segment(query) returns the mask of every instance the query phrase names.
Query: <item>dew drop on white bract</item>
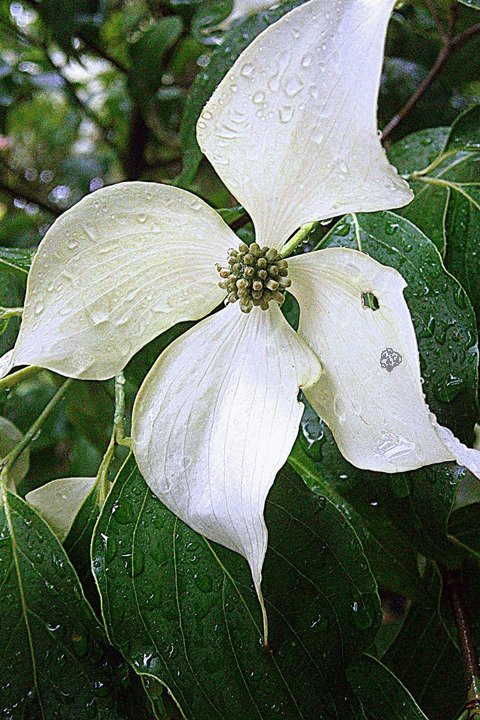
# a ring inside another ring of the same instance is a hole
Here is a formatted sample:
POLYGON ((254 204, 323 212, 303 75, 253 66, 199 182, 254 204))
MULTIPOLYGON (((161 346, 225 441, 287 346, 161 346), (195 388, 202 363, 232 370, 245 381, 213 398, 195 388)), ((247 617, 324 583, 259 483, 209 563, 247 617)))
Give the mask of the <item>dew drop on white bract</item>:
POLYGON ((279 116, 282 123, 289 123, 293 116, 293 110, 291 106, 283 106, 279 111, 279 116))
POLYGON ((245 77, 249 77, 253 74, 254 68, 253 64, 249 63, 245 63, 241 69, 241 75, 245 77))
POLYGON ((261 104, 264 100, 265 97, 263 92, 258 92, 253 95, 252 99, 255 104, 261 104))
POLYGON ((313 57, 311 53, 307 53, 302 59, 302 66, 305 67, 305 68, 310 66, 312 62, 313 58, 313 57))

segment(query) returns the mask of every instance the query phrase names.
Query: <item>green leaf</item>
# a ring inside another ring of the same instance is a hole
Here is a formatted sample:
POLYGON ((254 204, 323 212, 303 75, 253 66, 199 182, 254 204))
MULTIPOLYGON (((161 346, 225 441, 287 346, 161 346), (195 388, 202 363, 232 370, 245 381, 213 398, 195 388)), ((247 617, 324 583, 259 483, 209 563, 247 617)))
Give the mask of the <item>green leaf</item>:
POLYGON ((211 720, 218 717, 275 719, 279 718, 311 720, 329 716, 357 720, 363 716, 346 685, 344 669, 350 659, 371 645, 380 621, 377 589, 358 538, 344 514, 329 499, 312 493, 299 478, 286 471, 280 473, 267 501, 266 520, 270 535, 263 586, 269 621, 270 653, 261 645, 261 614, 246 562, 240 556, 197 535, 166 509, 147 487, 131 457, 120 472, 100 516, 93 543, 93 562, 109 637, 140 674, 148 674, 163 682, 188 720, 211 720))
POLYGON ((107 648, 102 631, 84 597, 76 575, 62 547, 48 527, 26 503, 10 492, 5 492, 0 510, 0 585, 2 589, 2 611, 0 619, 2 650, 0 657, 0 692, 4 717, 14 720, 27 717, 43 720, 85 720, 120 717, 115 713, 115 680, 120 668, 113 665, 107 656, 107 648))
POLYGON ((0 247, 0 272, 12 274, 26 281, 30 266, 35 252, 33 251, 20 248, 14 248, 0 247))
POLYGON ((162 75, 165 71, 164 64, 164 57, 168 50, 173 47, 182 34, 183 22, 179 16, 173 15, 159 20, 145 31, 129 48, 132 70, 129 77, 132 91, 140 102, 148 101, 160 86, 162 75))
POLYGON ((357 694, 361 702, 369 720, 420 720, 428 720, 412 696, 397 677, 384 665, 372 656, 364 655, 354 661, 348 668, 347 675, 350 684, 357 694))
POLYGON ((466 547, 471 554, 480 560, 480 534, 478 530, 480 518, 480 503, 476 502, 459 508, 452 513, 449 520, 449 534, 465 547, 466 547))
POLYGON ((82 504, 71 525, 63 544, 66 552, 80 579, 89 599, 93 605, 94 600, 99 599, 92 592, 92 582, 90 551, 91 540, 96 521, 100 512, 99 491, 98 485, 94 485, 82 504))
POLYGON ((431 720, 455 720, 460 714, 467 695, 463 673, 463 666, 461 654, 444 625, 439 609, 442 586, 438 571, 431 569, 426 573, 421 602, 414 602, 410 608, 402 629, 382 660, 407 688, 431 720))
MULTIPOLYGON (((8 454, 12 450, 22 441, 23 435, 14 424, 7 419, 0 416, 0 459, 4 459, 8 454)), ((16 488, 28 472, 30 461, 30 452, 28 446, 22 453, 9 472, 8 479, 11 488, 16 488)))
POLYGON ((462 283, 468 294, 478 317, 480 313, 480 285, 478 281, 480 270, 480 254, 477 249, 480 226, 480 108, 478 104, 459 116, 448 132, 446 128, 422 131, 406 138, 393 146, 390 151, 390 158, 402 174, 410 177, 410 183, 415 195, 413 202, 400 212, 419 226, 436 245, 445 258, 446 267, 462 283), (421 152, 422 143, 429 142, 429 153, 421 152))
POLYGON ((458 116, 453 124, 446 143, 445 151, 450 151, 456 149, 461 150, 472 149, 480 151, 480 104, 474 106, 458 116))
POLYGON ((183 169, 181 174, 177 179, 177 184, 181 186, 188 186, 194 178, 202 158, 202 153, 196 140, 196 123, 205 104, 240 54, 260 33, 292 9, 302 4, 306 0, 290 0, 273 9, 261 12, 233 25, 225 35, 222 44, 213 52, 207 67, 197 75, 186 101, 180 132, 180 137, 183 154, 183 169))
MULTIPOLYGON (((289 462, 309 486, 324 494, 344 512, 355 529, 361 541, 370 566, 379 586, 385 590, 393 591, 410 598, 417 596, 421 579, 418 568, 417 553, 410 537, 395 525, 388 517, 377 499, 371 499, 365 492, 357 493, 351 480, 351 471, 364 488, 365 482, 370 494, 378 482, 376 475, 363 473, 346 462, 341 455, 330 433, 316 417, 318 433, 315 442, 311 444, 313 420, 308 417, 315 414, 309 405, 302 421, 303 434, 298 438, 289 458, 289 462)), ((391 486, 386 485, 386 505, 390 505, 391 486)))

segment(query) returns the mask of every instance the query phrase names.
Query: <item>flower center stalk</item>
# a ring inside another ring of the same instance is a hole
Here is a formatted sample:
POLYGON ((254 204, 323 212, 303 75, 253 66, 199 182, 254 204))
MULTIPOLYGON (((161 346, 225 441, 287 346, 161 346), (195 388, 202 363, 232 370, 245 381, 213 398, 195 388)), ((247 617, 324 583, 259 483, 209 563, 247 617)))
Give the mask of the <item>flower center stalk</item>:
POLYGON ((267 311, 270 302, 274 301, 280 305, 284 302, 286 290, 291 285, 291 281, 288 277, 288 263, 275 249, 266 247, 261 248, 256 242, 250 245, 240 244, 238 250, 230 249, 228 253, 228 267, 217 264, 216 268, 222 279, 218 285, 227 291, 226 304, 239 301, 241 311, 247 313, 255 306, 267 311))

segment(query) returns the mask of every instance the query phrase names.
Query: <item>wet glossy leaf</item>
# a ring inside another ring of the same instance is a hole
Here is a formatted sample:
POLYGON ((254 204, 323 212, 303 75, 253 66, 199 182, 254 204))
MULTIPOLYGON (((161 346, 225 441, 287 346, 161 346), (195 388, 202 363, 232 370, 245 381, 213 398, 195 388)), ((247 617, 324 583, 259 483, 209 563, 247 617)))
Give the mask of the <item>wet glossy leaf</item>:
POLYGON ((431 720, 456 720, 461 713, 466 697, 461 654, 444 625, 439 609, 442 584, 437 570, 430 568, 425 579, 421 601, 412 604, 402 629, 382 660, 406 687, 431 720))
POLYGON ((364 655, 354 661, 348 668, 347 675, 350 684, 359 697, 369 720, 421 720, 428 720, 412 696, 395 675, 379 661, 370 655, 364 655))
POLYGON ((94 717, 113 719, 121 717, 115 710, 115 682, 121 668, 109 662, 107 646, 102 630, 85 600, 75 573, 58 541, 38 515, 19 498, 8 491, 5 495, 0 511, 0 584, 2 588, 2 610, 0 621, 2 648, 0 659, 0 693, 4 717, 13 719, 29 717, 41 720, 90 720, 94 717))
POLYGON ((361 718, 361 711, 346 688, 343 670, 349 659, 371 644, 379 623, 377 590, 359 541, 347 519, 329 499, 313 493, 291 472, 281 472, 267 501, 266 520, 270 533, 263 587, 268 612, 271 652, 262 647, 260 610, 245 561, 237 554, 205 541, 169 512, 146 486, 131 458, 121 471, 102 511, 93 544, 93 563, 110 638, 140 674, 149 674, 161 680, 189 720, 223 717, 252 718, 252 710, 258 717, 312 720, 321 717, 361 718))
POLYGON ((455 120, 450 130, 443 128, 422 131, 406 138, 393 146, 390 151, 390 158, 397 166, 402 174, 411 175, 410 183, 415 193, 415 200, 400 212, 418 225, 437 246, 445 258, 446 267, 462 284, 467 291, 478 317, 480 313, 480 286, 477 280, 480 272, 480 252, 478 248, 480 225, 480 106, 475 106, 455 120))
MULTIPOLYGON (((403 527, 399 529, 388 516, 374 491, 377 486, 377 475, 363 473, 346 462, 339 452, 330 432, 318 418, 313 419, 314 412, 310 407, 307 411, 311 416, 304 416, 302 423, 303 432, 299 437, 289 458, 290 463, 310 487, 325 495, 346 514, 358 535, 361 541, 370 566, 379 586, 383 589, 393 591, 410 598, 414 597, 418 594, 421 579, 418 566, 417 553, 414 545, 403 527), (358 482, 362 484, 363 493, 355 493, 355 486, 351 473, 359 473, 358 482), (312 443, 312 427, 315 422, 316 440, 312 443)), ((385 506, 391 506, 391 489, 387 478, 385 506)))

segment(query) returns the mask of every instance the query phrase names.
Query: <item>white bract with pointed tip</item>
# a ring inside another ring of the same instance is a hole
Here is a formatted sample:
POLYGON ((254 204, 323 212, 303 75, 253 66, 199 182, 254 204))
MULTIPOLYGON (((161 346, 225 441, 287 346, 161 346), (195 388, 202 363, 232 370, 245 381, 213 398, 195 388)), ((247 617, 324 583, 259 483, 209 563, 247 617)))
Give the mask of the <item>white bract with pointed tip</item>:
POLYGON ((78 512, 95 484, 95 478, 83 477, 73 477, 71 478, 61 478, 51 481, 28 493, 25 499, 39 514, 47 523, 61 542, 65 540, 78 512))
POLYGON ((144 344, 179 321, 206 317, 227 295, 228 307, 206 318, 171 344, 152 368, 138 394, 133 413, 132 442, 139 468, 157 496, 194 529, 247 557, 258 591, 268 538, 263 516, 265 498, 295 439, 303 408, 297 397, 300 387, 331 429, 344 456, 358 467, 394 473, 459 457, 473 468, 475 456, 433 423, 423 397, 416 339, 403 292, 406 283, 398 272, 357 251, 339 248, 322 250, 284 260, 280 253, 291 233, 304 224, 348 212, 381 210, 406 205, 413 193, 388 162, 377 135, 376 107, 386 30, 394 0, 310 0, 268 28, 241 55, 207 103, 198 123, 199 144, 224 182, 253 218, 257 242, 249 247, 238 245, 238 238, 213 209, 189 193, 173 187, 144 183, 124 183, 95 192, 56 221, 42 242, 31 269, 22 326, 16 346, 5 364, 37 364, 76 378, 104 379, 118 373, 144 344), (278 309, 288 287, 300 304, 300 327, 296 334, 278 309), (395 372, 386 372, 378 362, 384 348, 392 348, 403 357, 395 372), (370 292, 380 305, 374 310, 361 301, 370 292))

